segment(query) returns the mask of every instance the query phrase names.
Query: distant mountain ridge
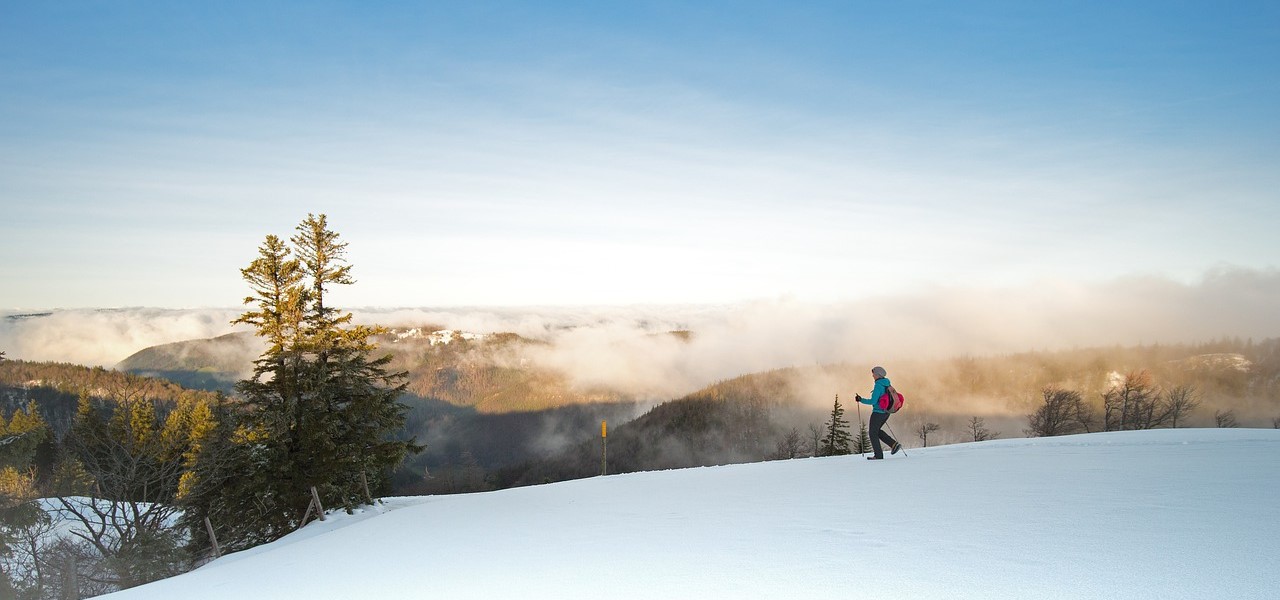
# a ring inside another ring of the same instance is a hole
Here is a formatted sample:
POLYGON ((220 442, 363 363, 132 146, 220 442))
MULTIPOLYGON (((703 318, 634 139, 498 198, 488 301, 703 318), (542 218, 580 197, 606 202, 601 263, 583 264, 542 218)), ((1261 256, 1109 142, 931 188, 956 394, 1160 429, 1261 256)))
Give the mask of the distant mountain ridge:
POLYGON ((149 347, 134 353, 116 365, 117 370, 169 380, 189 388, 232 393, 235 382, 248 376, 252 371, 253 361, 266 347, 254 333, 238 332, 212 338, 181 341, 149 347))
MULTIPOLYGON (((538 368, 520 360, 521 349, 544 344, 512 333, 476 333, 426 325, 413 327, 396 327, 375 338, 379 352, 393 355, 392 369, 407 373, 407 391, 419 397, 440 400, 456 406, 470 407, 485 413, 537 410, 580 404, 631 401, 624 393, 607 389, 580 390, 573 385, 565 374, 538 368)), ((266 347, 252 333, 233 333, 213 338, 182 341, 150 347, 137 352, 121 361, 115 368, 123 371, 167 379, 192 388, 232 392, 235 382, 252 374, 253 362, 266 347)))
POLYGON ((149 347, 134 353, 120 362, 115 368, 125 371, 164 370, 177 371, 181 370, 218 372, 247 374, 252 368, 252 360, 264 350, 265 346, 257 336, 248 332, 237 332, 211 338, 181 341, 149 347))

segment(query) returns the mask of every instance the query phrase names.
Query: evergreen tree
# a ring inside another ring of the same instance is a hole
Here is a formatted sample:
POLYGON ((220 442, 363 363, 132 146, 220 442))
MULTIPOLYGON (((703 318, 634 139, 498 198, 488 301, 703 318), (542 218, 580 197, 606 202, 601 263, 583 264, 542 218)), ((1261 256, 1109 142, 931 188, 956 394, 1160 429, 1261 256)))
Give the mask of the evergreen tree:
MULTIPOLYGON (((35 471, 32 465, 38 445, 49 436, 49 428, 41 417, 34 403, 29 403, 25 409, 16 410, 8 422, 0 412, 0 559, 7 557, 18 533, 28 526, 48 522, 49 518, 34 501, 39 495, 36 490, 35 471)), ((17 590, 0 561, 0 597, 16 597, 17 590)))
POLYGON ((0 467, 13 467, 19 469, 25 469, 33 463, 38 447, 50 434, 49 429, 34 402, 29 402, 25 408, 15 410, 7 423, 0 413, 0 444, 6 449, 0 456, 0 467))
POLYGON ((867 424, 864 422, 860 422, 860 430, 858 436, 853 440, 852 451, 855 454, 864 454, 873 450, 870 439, 867 424))
POLYGON ((180 523, 190 534, 189 546, 197 555, 213 549, 203 520, 208 517, 217 530, 218 541, 224 551, 234 551, 268 541, 286 533, 288 529, 277 532, 269 525, 277 520, 277 499, 273 497, 268 503, 266 494, 275 492, 271 480, 272 473, 264 459, 270 455, 260 432, 248 429, 242 423, 248 420, 240 413, 242 409, 220 398, 210 409, 213 415, 209 427, 200 438, 191 474, 179 484, 185 507, 180 523))
POLYGON ((345 260, 346 246, 328 226, 325 215, 308 215, 287 245, 277 237, 268 235, 255 260, 241 272, 255 294, 244 300, 252 308, 234 322, 253 325, 268 345, 250 378, 236 384, 247 410, 241 411, 239 428, 212 433, 208 458, 196 472, 192 495, 207 501, 209 516, 220 527, 234 527, 236 543, 246 546, 275 539, 297 528, 311 500, 310 489, 316 487, 325 506, 341 505, 350 509, 366 500, 365 482, 376 488, 407 453, 421 449, 412 442, 391 438, 403 425, 406 407, 396 401, 404 388, 405 373, 388 371, 391 356, 374 357, 373 336, 383 332, 381 328, 351 325, 352 315, 335 309, 327 297, 333 286, 354 284, 345 260))
POLYGON ((851 439, 848 422, 843 418, 844 410, 840 403, 837 394, 830 418, 825 425, 826 433, 822 440, 819 454, 823 456, 846 455, 851 453, 850 443, 851 439))

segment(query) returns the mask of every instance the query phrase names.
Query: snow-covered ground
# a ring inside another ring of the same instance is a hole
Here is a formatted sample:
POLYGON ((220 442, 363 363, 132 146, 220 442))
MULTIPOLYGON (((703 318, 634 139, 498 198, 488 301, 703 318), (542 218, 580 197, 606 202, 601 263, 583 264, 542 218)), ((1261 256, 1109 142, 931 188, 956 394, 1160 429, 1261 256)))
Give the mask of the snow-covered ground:
POLYGON ((112 600, 389 598, 594 598, 872 598, 883 600, 934 598, 1217 598, 1280 598, 1280 430, 1184 429, 993 441, 916 450, 884 461, 865 461, 859 455, 620 475, 479 494, 387 499, 384 505, 351 515, 337 513, 274 543, 222 558, 188 574, 108 596, 112 600))

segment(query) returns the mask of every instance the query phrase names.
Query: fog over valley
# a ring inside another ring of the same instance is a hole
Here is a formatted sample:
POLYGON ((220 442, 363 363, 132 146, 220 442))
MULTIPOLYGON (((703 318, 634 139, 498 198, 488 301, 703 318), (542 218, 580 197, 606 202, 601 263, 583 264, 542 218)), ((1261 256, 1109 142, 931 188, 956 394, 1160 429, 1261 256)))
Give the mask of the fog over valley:
MULTIPOLYGON (((1274 308, 1280 295, 1280 271, 1225 269, 1207 273, 1198 283, 1186 284, 1159 277, 1131 277, 1091 285, 1048 280, 1019 288, 936 287, 896 296, 874 296, 864 300, 825 304, 783 298, 722 306, 411 308, 355 308, 356 322, 398 327, 431 326, 480 334, 511 333, 546 344, 528 346, 510 359, 561 372, 581 388, 606 387, 639 398, 659 400, 687 394, 716 381, 777 368, 834 363, 891 364, 898 361, 1113 345, 1196 343, 1227 337, 1260 339, 1280 335, 1280 312, 1274 308)), ((234 308, 179 309, 122 308, 7 312, 0 320, 0 347, 10 359, 65 362, 110 368, 137 351, 165 343, 211 338, 246 329, 229 324, 242 311, 234 308)), ((257 357, 253 345, 234 347, 247 360, 257 357)))

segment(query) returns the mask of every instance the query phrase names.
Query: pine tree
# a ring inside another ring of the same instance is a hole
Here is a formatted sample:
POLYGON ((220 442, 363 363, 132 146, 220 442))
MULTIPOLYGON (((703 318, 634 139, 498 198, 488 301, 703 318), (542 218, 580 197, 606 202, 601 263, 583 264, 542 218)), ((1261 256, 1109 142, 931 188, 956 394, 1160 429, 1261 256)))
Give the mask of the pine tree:
POLYGON ((33 400, 24 408, 15 410, 7 424, 0 413, 0 443, 4 448, 4 453, 0 455, 0 467, 7 466, 24 469, 33 464, 39 445, 50 436, 50 431, 33 400))
POLYGON ((860 422, 860 428, 858 436, 853 440, 852 451, 855 454, 864 454, 873 450, 870 439, 867 424, 864 422, 860 422))
POLYGON ((388 434, 401 428, 407 408, 396 401, 405 388, 406 373, 387 371, 392 356, 371 357, 376 348, 370 338, 386 331, 381 327, 351 326, 352 314, 342 312, 326 303, 326 294, 333 285, 353 285, 349 264, 345 264, 346 244, 339 241, 339 235, 329 229, 325 215, 308 215, 292 239, 304 273, 310 284, 303 321, 303 340, 307 350, 315 356, 312 385, 315 397, 331 421, 327 437, 333 443, 324 447, 331 452, 325 457, 331 466, 330 477, 324 486, 335 500, 350 509, 364 500, 362 476, 381 479, 416 446, 411 442, 390 440, 388 434))
POLYGON ((10 421, 6 422, 3 412, 0 412, 0 598, 36 597, 20 595, 20 590, 30 590, 31 578, 19 568, 16 573, 5 564, 15 546, 21 544, 22 533, 29 528, 47 525, 51 519, 35 500, 39 497, 36 482, 36 470, 33 465, 37 447, 43 439, 50 437, 48 428, 32 401, 24 410, 15 411, 10 421))
POLYGON ((843 418, 844 410, 840 403, 837 394, 836 396, 831 416, 825 425, 826 433, 821 442, 821 449, 819 454, 823 456, 846 455, 851 453, 849 423, 843 418))
MULTIPOLYGON (((16 410, 8 423, 0 412, 0 558, 6 558, 20 538, 19 533, 29 527, 48 523, 50 518, 35 500, 40 496, 37 491, 35 470, 32 465, 38 444, 49 435, 49 430, 33 403, 29 403, 25 410, 16 410)), ((17 598, 19 587, 25 587, 29 584, 21 579, 11 580, 15 576, 0 563, 0 598, 17 598)))
POLYGON ((197 469, 191 487, 192 498, 206 500, 211 521, 234 524, 236 540, 242 547, 276 539, 297 527, 311 500, 310 489, 316 487, 325 506, 341 505, 350 509, 366 500, 365 481, 375 488, 408 453, 419 450, 412 440, 395 440, 391 435, 403 426, 406 408, 397 401, 405 386, 405 374, 388 370, 391 356, 374 357, 373 337, 383 329, 351 324, 353 316, 333 308, 328 296, 334 286, 354 284, 346 258, 346 246, 329 227, 325 215, 308 215, 288 244, 270 235, 259 249, 259 257, 241 272, 255 294, 244 299, 252 308, 234 322, 253 325, 268 345, 250 378, 236 384, 247 409, 240 413, 239 428, 211 433, 210 458, 197 469))

